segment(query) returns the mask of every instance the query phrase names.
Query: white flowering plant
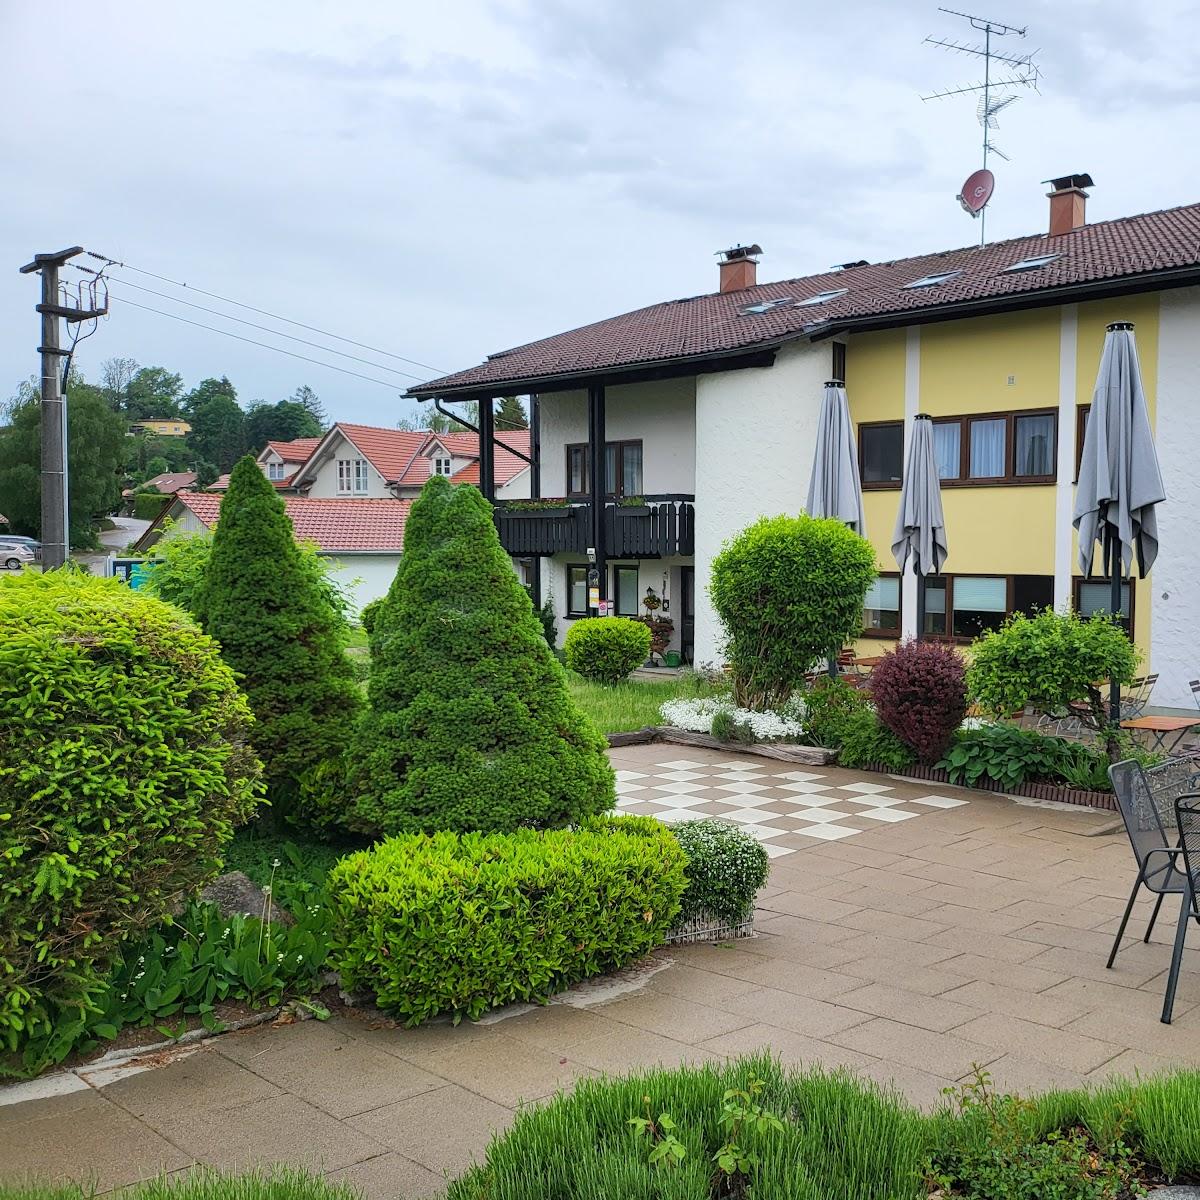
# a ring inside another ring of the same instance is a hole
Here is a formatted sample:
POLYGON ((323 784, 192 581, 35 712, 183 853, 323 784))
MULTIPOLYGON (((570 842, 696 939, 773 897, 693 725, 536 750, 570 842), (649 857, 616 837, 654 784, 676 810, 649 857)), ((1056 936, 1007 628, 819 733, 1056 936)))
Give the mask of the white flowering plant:
POLYGON ((713 817, 675 824, 671 828, 688 861, 685 871, 687 883, 677 924, 682 925, 702 915, 729 925, 735 925, 747 920, 753 911, 756 894, 766 881, 769 864, 768 855, 760 842, 738 827, 713 817))
POLYGON ((696 732, 710 733, 717 729, 734 727, 747 732, 749 736, 734 736, 735 740, 751 741, 797 741, 803 737, 804 703, 796 696, 777 711, 757 711, 736 707, 730 694, 713 697, 676 699, 663 703, 659 714, 665 724, 696 732))

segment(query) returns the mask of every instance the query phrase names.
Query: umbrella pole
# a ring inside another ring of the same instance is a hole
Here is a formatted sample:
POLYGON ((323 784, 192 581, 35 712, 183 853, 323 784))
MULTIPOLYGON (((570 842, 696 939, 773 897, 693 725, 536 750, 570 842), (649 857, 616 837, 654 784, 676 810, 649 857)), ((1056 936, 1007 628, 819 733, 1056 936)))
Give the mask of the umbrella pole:
MULTIPOLYGON (((1119 544, 1114 543, 1110 535, 1106 537, 1111 585, 1110 612, 1114 620, 1119 620, 1122 613, 1122 563, 1119 544)), ((1120 726, 1120 687, 1115 677, 1110 677, 1110 722, 1115 728, 1120 726)))
POLYGON ((925 577, 920 570, 919 560, 915 566, 916 574, 916 593, 917 597, 916 614, 916 640, 920 641, 924 633, 926 601, 925 590, 925 577))

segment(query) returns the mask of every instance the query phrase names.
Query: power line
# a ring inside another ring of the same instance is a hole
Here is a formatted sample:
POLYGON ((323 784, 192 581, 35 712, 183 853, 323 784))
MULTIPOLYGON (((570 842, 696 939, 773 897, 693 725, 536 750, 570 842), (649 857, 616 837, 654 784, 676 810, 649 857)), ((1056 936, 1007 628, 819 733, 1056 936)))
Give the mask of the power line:
MULTIPOLYGON (((398 390, 398 385, 393 381, 384 381, 288 350, 252 339, 175 314, 165 312, 133 301, 127 298, 113 296, 121 303, 147 311, 253 345, 270 350, 364 380, 382 385, 394 392, 398 390)), ((409 378, 420 379, 417 375, 409 378)))
MULTIPOLYGON (((391 373, 418 380, 422 377, 351 354, 266 326, 188 301, 182 300, 165 293, 138 285, 129 280, 110 275, 109 279, 120 284, 188 307, 227 320, 238 323, 296 342, 391 373)), ((86 272, 88 268, 76 267, 75 269, 86 272)))
POLYGON ((362 343, 280 315, 188 284, 129 264, 92 251, 85 251, 88 256, 102 262, 154 278, 166 283, 275 319, 370 351, 408 363, 439 374, 446 374, 442 369, 371 345, 362 343))

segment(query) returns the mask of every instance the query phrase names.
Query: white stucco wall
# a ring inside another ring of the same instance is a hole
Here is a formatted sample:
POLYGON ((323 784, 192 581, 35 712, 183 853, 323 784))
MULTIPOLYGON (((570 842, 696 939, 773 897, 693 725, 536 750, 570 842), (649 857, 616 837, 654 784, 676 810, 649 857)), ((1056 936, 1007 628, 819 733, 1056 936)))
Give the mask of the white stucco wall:
POLYGON ((336 563, 331 577, 346 589, 351 598, 355 616, 366 603, 385 595, 393 580, 400 561, 400 555, 392 553, 374 554, 339 554, 321 555, 336 563))
POLYGON ((531 493, 531 471, 527 468, 507 482, 496 489, 496 499, 522 499, 529 498, 531 493))
POLYGON ((721 626, 708 598, 709 565, 724 541, 760 517, 799 512, 805 504, 823 388, 830 374, 830 347, 822 343, 792 343, 781 348, 774 366, 699 376, 696 380, 696 615, 695 658, 698 664, 720 661, 721 626))
MULTIPOLYGON (((337 460, 363 458, 348 440, 338 434, 329 444, 323 453, 311 483, 305 485, 305 494, 314 498, 334 497, 348 494, 338 491, 337 460)), ((382 476, 368 463, 368 491, 354 494, 373 498, 387 498, 393 495, 382 476)))
POLYGON ((1200 441, 1200 287, 1162 292, 1160 300, 1159 355, 1157 378, 1156 445, 1168 500, 1157 509, 1160 551, 1152 572, 1153 604, 1151 622, 1151 666, 1160 676, 1152 697, 1154 707, 1196 708, 1187 681, 1200 676, 1200 647, 1196 631, 1200 624, 1200 537, 1196 526, 1200 515, 1200 468, 1196 462, 1200 441))
MULTIPOLYGON (((695 378, 613 386, 605 391, 606 441, 641 440, 643 444, 643 489, 646 494, 693 493, 695 480, 695 378)), ((541 446, 541 491, 544 496, 566 495, 565 464, 565 445, 587 441, 587 397, 584 391, 548 393, 540 398, 541 446)))

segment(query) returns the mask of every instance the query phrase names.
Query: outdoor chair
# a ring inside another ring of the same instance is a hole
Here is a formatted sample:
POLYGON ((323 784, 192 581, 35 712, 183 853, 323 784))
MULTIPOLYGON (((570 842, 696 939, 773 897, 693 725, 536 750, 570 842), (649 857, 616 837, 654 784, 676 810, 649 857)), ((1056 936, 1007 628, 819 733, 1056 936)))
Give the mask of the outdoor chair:
MULTIPOLYGON (((1143 886, 1158 896, 1143 941, 1148 943, 1166 894, 1179 895, 1184 913, 1195 902, 1187 871, 1180 863, 1182 851, 1179 841, 1177 801, 1200 800, 1200 793, 1191 791, 1200 781, 1193 763, 1175 760, 1146 770, 1136 761, 1130 760, 1111 765, 1109 775, 1138 866, 1138 873, 1118 929, 1106 967, 1112 968, 1119 949, 1136 899, 1143 886)), ((1161 1019, 1165 1023, 1171 1023, 1175 987, 1186 928, 1186 918, 1181 916, 1173 951, 1172 968, 1161 1019)), ((1193 853, 1200 857, 1200 841, 1193 843, 1193 853)))
POLYGON ((1120 720, 1130 720, 1142 716, 1159 677, 1157 673, 1141 677, 1134 678, 1127 689, 1122 691, 1120 698, 1120 720))
POLYGON ((1163 1020, 1169 1023, 1189 920, 1195 920, 1200 925, 1200 800, 1194 795, 1185 795, 1176 800, 1176 814, 1186 891, 1181 910, 1168 979, 1163 1020))

